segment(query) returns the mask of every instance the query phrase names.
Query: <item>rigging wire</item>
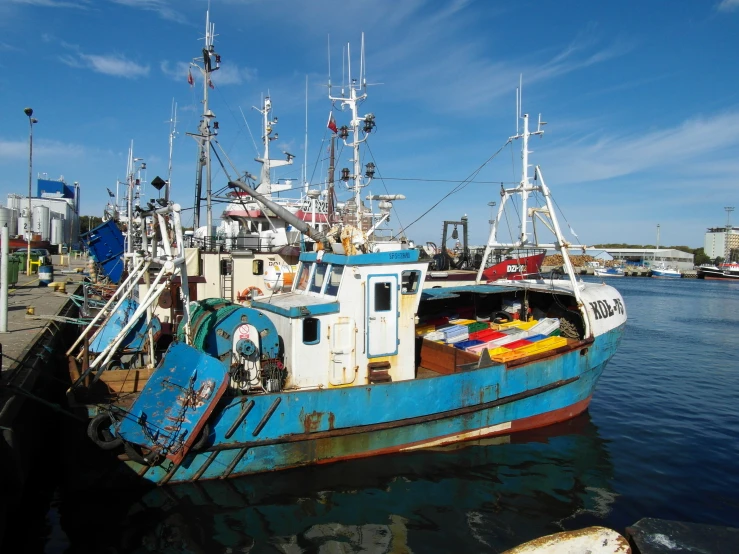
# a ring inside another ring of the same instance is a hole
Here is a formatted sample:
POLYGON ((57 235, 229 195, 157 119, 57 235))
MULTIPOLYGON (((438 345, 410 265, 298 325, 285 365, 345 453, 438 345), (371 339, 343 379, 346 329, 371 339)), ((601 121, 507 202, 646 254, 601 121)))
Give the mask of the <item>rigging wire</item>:
MULTIPOLYGON (((412 222, 406 227, 401 229, 401 233, 403 233, 414 224, 424 217, 440 204, 444 200, 453 194, 460 191, 473 181, 471 180, 510 143, 511 139, 509 138, 504 145, 503 145, 491 156, 480 165, 476 170, 472 172, 471 176, 461 182, 448 193, 412 222)), ((401 234, 397 234, 392 238, 394 239, 398 238, 401 234)))
MULTIPOLYGON (((385 189, 386 194, 390 195, 390 193, 385 182, 385 178, 380 175, 379 165, 376 161, 373 153, 369 145, 369 142, 365 142, 366 147, 370 154, 371 159, 375 165, 375 171, 376 171, 384 189, 385 189)), ((392 204, 393 206, 392 210, 396 218, 401 229, 405 228, 404 227, 401 221, 398 210, 395 208, 395 204, 392 204)))

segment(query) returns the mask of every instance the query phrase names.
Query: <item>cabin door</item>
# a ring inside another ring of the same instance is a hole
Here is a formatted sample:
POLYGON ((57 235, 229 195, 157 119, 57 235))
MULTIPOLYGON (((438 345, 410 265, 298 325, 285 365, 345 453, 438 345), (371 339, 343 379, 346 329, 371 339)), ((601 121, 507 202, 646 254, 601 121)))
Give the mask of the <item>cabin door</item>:
POLYGON ((356 337, 356 329, 354 319, 346 317, 341 317, 331 328, 330 346, 331 350, 331 384, 336 385, 347 384, 354 381, 356 373, 355 367, 356 337))
POLYGON ((368 277, 367 286, 367 354, 368 358, 393 355, 397 354, 398 348, 398 307, 397 303, 398 287, 398 275, 374 275, 368 277))

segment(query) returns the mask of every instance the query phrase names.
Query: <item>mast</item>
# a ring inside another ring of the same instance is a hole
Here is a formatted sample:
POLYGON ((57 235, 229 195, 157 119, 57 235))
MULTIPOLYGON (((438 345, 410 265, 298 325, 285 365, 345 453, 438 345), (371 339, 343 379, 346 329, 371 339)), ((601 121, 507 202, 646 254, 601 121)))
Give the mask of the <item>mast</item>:
POLYGON ((334 223, 335 215, 334 195, 335 195, 334 187, 335 165, 335 145, 336 135, 332 133, 330 147, 328 172, 327 181, 327 212, 329 225, 330 224, 334 223))
MULTIPOLYGON (((546 124, 539 115, 537 130, 532 133, 529 129, 529 115, 525 113, 516 120, 523 119, 523 131, 508 139, 509 143, 517 139, 522 139, 522 150, 521 154, 522 166, 521 179, 517 186, 508 189, 501 187, 501 198, 496 219, 493 223, 483 258, 486 261, 494 248, 555 248, 562 256, 565 269, 572 287, 573 295, 580 307, 583 303, 574 269, 569 255, 570 247, 587 248, 583 245, 574 245, 566 241, 559 225, 549 189, 546 184, 539 165, 534 168, 534 179, 538 184, 532 185, 528 172, 530 151, 528 150, 529 138, 533 135, 543 135, 542 126, 546 124), (520 231, 516 241, 510 243, 503 243, 498 241, 497 235, 504 213, 505 204, 516 195, 520 195, 522 200, 520 231), (554 243, 544 243, 539 241, 535 225, 537 220, 555 236, 554 243), (540 193, 544 200, 544 205, 529 208, 527 200, 531 192, 540 193), (529 240, 528 230, 529 216, 532 226, 532 236, 533 240, 529 240)), ((481 283, 485 263, 477 270, 476 283, 481 283)), ((585 336, 590 336, 591 332, 588 318, 584 318, 585 336)), ((516 97, 519 116, 522 103, 519 86, 516 97)))
POLYGON ((272 106, 270 97, 266 96, 264 100, 262 110, 253 106, 253 109, 262 114, 263 122, 263 133, 262 138, 264 146, 264 153, 262 158, 255 158, 262 166, 260 174, 260 179, 256 190, 261 194, 271 199, 272 186, 271 179, 271 169, 277 167, 293 164, 294 155, 285 152, 286 159, 282 160, 270 158, 270 142, 279 139, 279 133, 272 134, 274 126, 278 123, 278 117, 271 117, 272 106))
MULTIPOLYGON (((203 77, 203 111, 197 134, 192 134, 198 143, 198 159, 196 167, 196 180, 195 203, 193 222, 195 230, 200 227, 200 213, 202 194, 203 170, 205 170, 206 194, 206 222, 208 238, 212 232, 212 198, 210 153, 212 137, 217 134, 218 124, 215 120, 215 115, 209 108, 209 88, 214 88, 211 78, 211 74, 220 68, 220 55, 216 53, 214 47, 215 25, 209 21, 209 8, 206 13, 205 42, 201 57, 195 58, 189 65, 198 69, 203 77)), ((192 78, 188 74, 188 80, 192 83, 192 78)))
MULTIPOLYGON (((307 194, 309 189, 308 182, 307 174, 308 158, 308 77, 306 74, 305 99, 305 128, 304 151, 303 185, 303 195, 307 194)), ((315 226, 315 219, 313 222, 315 226)))
MULTIPOLYGON (((133 251, 132 236, 132 224, 133 202, 133 139, 129 148, 126 173, 127 181, 127 200, 126 223, 126 240, 127 244, 126 249, 126 254, 131 255, 133 251)), ((129 257, 129 264, 131 263, 131 259, 129 257)))
POLYGON ((172 168, 173 146, 174 139, 176 135, 176 120, 177 104, 173 98, 172 111, 172 116, 170 120, 169 150, 168 173, 165 189, 165 202, 169 202, 171 187, 172 168))
POLYGON ((364 181, 361 171, 361 164, 359 148, 361 144, 367 140, 369 134, 375 126, 375 115, 369 113, 360 118, 358 114, 358 105, 367 98, 366 81, 364 74, 364 34, 362 34, 362 44, 359 81, 351 76, 351 63, 350 48, 347 44, 347 59, 349 82, 348 81, 349 98, 345 98, 343 88, 341 97, 335 97, 331 95, 331 85, 329 80, 329 100, 341 102, 341 107, 348 106, 351 113, 350 126, 343 126, 338 129, 339 138, 344 141, 345 146, 350 147, 353 153, 353 175, 348 168, 343 168, 341 172, 341 178, 354 193, 354 201, 356 205, 356 227, 362 231, 362 212, 361 189, 369 185, 374 175, 374 164, 370 162, 367 166, 365 175, 368 179, 364 181), (352 143, 347 143, 348 133, 352 133, 352 143), (365 135, 363 138, 359 138, 360 126, 365 135), (353 186, 348 185, 349 180, 353 180, 353 186))

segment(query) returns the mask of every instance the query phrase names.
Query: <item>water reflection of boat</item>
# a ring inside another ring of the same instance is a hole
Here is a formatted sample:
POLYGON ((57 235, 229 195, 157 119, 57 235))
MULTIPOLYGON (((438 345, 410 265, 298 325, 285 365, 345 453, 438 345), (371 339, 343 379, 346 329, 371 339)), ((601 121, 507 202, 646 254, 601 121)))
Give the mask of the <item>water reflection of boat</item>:
POLYGON ((606 448, 587 412, 569 421, 537 430, 396 456, 364 459, 282 472, 279 478, 259 476, 201 482, 154 489, 124 505, 119 496, 94 494, 92 504, 76 495, 73 501, 63 499, 63 528, 75 549, 89 545, 99 552, 107 545, 115 545, 118 552, 215 552, 262 551, 301 552, 347 551, 402 552, 502 550, 542 535, 605 521, 610 511, 613 468, 606 448), (85 513, 108 513, 105 524, 91 527, 85 513))

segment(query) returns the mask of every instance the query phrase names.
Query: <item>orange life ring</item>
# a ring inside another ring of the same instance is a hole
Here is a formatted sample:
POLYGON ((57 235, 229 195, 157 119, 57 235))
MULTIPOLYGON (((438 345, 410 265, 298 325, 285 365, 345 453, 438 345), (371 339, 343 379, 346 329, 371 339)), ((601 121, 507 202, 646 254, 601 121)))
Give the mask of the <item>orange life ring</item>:
POLYGON ((237 295, 237 301, 243 302, 248 300, 253 297, 260 296, 264 296, 262 290, 255 286, 250 286, 245 289, 237 295))

